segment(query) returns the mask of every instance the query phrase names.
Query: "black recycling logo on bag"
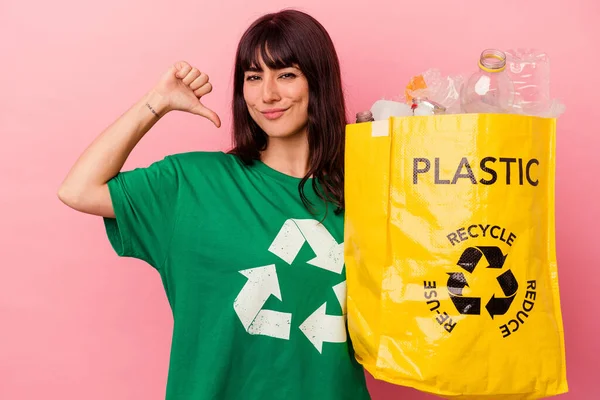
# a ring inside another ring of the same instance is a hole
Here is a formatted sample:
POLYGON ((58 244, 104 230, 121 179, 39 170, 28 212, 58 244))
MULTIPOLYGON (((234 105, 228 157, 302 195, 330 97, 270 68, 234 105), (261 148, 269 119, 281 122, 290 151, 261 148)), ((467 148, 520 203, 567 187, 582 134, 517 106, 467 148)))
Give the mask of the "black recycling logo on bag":
MULTIPOLYGON (((469 275, 473 274, 476 268, 480 269, 485 268, 495 270, 502 270, 507 256, 503 254, 499 247, 491 246, 480 246, 476 247, 470 247, 464 250, 457 263, 464 271, 448 273, 449 277, 447 283, 447 287, 451 300, 459 313, 469 315, 477 315, 481 314, 481 307, 482 299, 478 297, 469 297, 463 296, 463 291, 464 287, 469 286, 465 273, 469 275), (488 266, 482 266, 486 260, 488 266)), ((499 274, 496 279, 505 297, 497 297, 493 293, 484 306, 492 319, 496 315, 504 315, 509 309, 515 297, 518 290, 518 283, 510 268, 499 274)))
POLYGON ((507 262, 509 252, 518 237, 508 229, 497 225, 483 224, 473 224, 467 227, 462 227, 446 235, 453 248, 457 250, 456 261, 447 267, 442 277, 439 271, 429 280, 424 281, 424 295, 425 303, 436 322, 451 335, 463 321, 471 320, 470 329, 487 329, 489 318, 497 324, 503 338, 508 338, 522 328, 533 311, 536 298, 539 293, 536 280, 528 276, 520 285, 514 271, 528 271, 527 259, 511 259, 507 262), (474 289, 470 285, 479 282, 487 282, 481 289, 485 288, 493 281, 498 285, 488 293, 482 294, 475 290, 465 290, 465 288, 474 289), (460 246, 464 241, 470 241, 468 246, 460 246), (508 252, 503 252, 501 246, 509 248, 508 252))

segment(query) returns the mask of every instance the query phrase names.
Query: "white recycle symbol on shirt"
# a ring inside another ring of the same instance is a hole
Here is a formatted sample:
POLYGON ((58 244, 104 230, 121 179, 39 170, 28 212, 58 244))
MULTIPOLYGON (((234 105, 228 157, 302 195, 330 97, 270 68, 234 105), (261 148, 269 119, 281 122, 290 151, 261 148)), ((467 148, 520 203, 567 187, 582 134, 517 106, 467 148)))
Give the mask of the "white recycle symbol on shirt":
MULTIPOLYGON (((238 271, 248 279, 233 303, 235 311, 247 332, 254 335, 262 335, 289 340, 292 314, 288 313, 262 309, 271 294, 281 301, 282 299, 275 264, 238 271)), ((287 263, 291 265, 306 241, 317 256, 306 263, 341 275, 344 266, 343 243, 339 244, 322 224, 312 219, 288 219, 283 225, 268 250, 287 263)), ((332 288, 342 308, 344 316, 326 315, 326 301, 298 327, 321 354, 323 342, 342 343, 347 341, 345 324, 346 304, 346 280, 332 288)))

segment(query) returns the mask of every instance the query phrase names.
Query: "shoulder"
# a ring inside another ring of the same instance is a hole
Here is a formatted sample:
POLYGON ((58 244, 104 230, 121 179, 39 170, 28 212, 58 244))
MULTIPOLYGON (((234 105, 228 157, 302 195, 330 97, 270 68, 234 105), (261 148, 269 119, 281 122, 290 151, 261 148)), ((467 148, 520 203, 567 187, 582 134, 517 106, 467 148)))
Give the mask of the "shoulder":
POLYGON ((214 172, 231 170, 233 168, 243 168, 243 164, 236 156, 217 151, 210 152, 204 151, 189 152, 170 154, 165 156, 161 159, 156 160, 144 167, 137 167, 131 170, 119 172, 116 177, 121 179, 139 176, 154 177, 169 177, 176 179, 183 175, 195 174, 196 172, 205 173, 207 171, 214 172))
POLYGON ((236 156, 216 151, 212 152, 200 151, 170 154, 143 167, 138 167, 128 171, 121 171, 108 182, 111 193, 116 193, 118 189, 129 192, 147 193, 158 190, 162 195, 169 193, 173 194, 188 190, 191 187, 204 187, 208 186, 217 188, 228 182, 239 182, 242 178, 244 165, 236 156))

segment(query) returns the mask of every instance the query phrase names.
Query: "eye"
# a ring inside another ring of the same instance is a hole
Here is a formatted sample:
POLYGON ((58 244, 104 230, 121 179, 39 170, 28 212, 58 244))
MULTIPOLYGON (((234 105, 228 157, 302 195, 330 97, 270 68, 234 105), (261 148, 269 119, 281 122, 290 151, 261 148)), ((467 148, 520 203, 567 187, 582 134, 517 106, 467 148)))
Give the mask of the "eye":
POLYGON ((292 79, 296 77, 297 76, 293 73, 289 72, 287 73, 285 73, 280 76, 281 78, 286 79, 292 79))
POLYGON ((246 77, 246 81, 250 81, 248 82, 259 80, 260 78, 260 76, 256 75, 247 75, 246 77))

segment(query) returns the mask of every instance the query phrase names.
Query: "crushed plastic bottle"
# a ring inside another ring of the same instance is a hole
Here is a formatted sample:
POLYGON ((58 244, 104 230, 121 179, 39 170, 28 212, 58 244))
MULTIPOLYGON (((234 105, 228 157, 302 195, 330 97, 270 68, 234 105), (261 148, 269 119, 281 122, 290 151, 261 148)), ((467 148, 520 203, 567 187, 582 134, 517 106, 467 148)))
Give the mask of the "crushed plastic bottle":
POLYGON ((446 108, 440 104, 427 98, 413 98, 411 107, 415 116, 426 116, 430 115, 443 114, 446 112, 446 108))
POLYGON ((432 68, 419 75, 412 78, 411 79, 405 90, 405 94, 408 104, 416 98, 425 98, 442 106, 445 114, 457 114, 461 112, 460 95, 460 89, 465 79, 464 75, 454 75, 444 76, 439 69, 432 68))
POLYGON ((507 74, 513 83, 514 89, 514 99, 513 112, 525 115, 548 117, 557 117, 564 112, 565 108, 559 101, 551 99, 550 86, 550 59, 547 53, 542 51, 533 49, 518 48, 506 50, 507 66, 507 74))
POLYGON ((548 108, 550 102, 549 59, 545 53, 528 49, 515 49, 506 51, 508 68, 507 73, 512 81, 514 88, 514 108, 516 113, 531 115, 536 115, 542 112, 548 108))

